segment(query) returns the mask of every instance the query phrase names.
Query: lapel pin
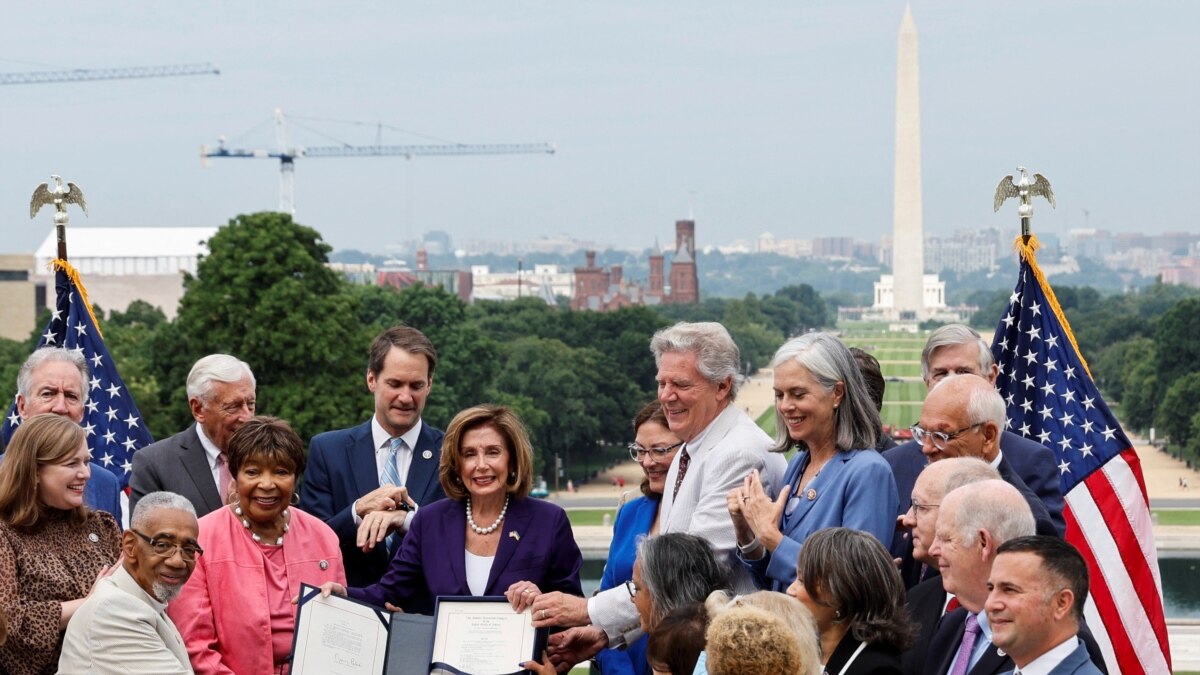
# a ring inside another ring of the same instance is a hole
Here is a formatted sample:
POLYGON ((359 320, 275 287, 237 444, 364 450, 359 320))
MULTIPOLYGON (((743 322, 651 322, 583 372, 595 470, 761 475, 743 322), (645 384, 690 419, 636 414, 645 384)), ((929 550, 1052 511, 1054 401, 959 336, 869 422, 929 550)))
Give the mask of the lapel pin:
POLYGON ((806 494, 807 500, 811 501, 815 500, 817 496, 817 492, 813 489, 810 488, 806 494))
POLYGON ((430 450, 427 449, 422 452, 422 458, 427 460, 432 458, 432 453, 430 450))
POLYGON ((321 560, 319 563, 319 568, 324 571, 328 569, 329 565, 329 563, 325 560, 321 560))
POLYGON ((89 541, 93 543, 97 543, 99 542, 99 538, 98 534, 94 533, 89 533, 88 537, 89 541))
POLYGON ((510 530, 512 531, 509 531, 509 537, 519 542, 520 538, 520 536, 518 532, 514 530, 510 530))

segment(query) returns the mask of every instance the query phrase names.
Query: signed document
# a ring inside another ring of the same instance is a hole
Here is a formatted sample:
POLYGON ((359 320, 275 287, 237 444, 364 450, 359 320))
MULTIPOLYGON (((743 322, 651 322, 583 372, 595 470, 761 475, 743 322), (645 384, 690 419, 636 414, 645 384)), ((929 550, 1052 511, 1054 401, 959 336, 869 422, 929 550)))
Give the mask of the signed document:
POLYGON ((302 583, 293 647, 291 675, 379 675, 384 672, 391 616, 390 612, 353 600, 333 595, 323 599, 317 588, 302 583))
POLYGON ((545 642, 545 632, 533 628, 530 609, 518 615, 503 597, 493 598, 469 597, 439 597, 437 605, 432 659, 433 674, 507 675, 525 672, 518 665, 539 653, 545 642))

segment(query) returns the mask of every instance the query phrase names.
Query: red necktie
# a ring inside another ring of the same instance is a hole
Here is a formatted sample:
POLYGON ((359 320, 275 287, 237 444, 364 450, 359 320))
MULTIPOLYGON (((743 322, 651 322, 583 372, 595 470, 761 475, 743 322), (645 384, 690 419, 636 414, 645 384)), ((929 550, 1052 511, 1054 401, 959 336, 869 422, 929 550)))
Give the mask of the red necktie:
POLYGON ((955 610, 961 606, 957 598, 958 597, 952 597, 947 604, 943 614, 947 614, 955 610))
POLYGON ((690 462, 690 455, 688 454, 686 444, 681 450, 679 468, 673 491, 672 500, 676 498, 679 491, 690 462))

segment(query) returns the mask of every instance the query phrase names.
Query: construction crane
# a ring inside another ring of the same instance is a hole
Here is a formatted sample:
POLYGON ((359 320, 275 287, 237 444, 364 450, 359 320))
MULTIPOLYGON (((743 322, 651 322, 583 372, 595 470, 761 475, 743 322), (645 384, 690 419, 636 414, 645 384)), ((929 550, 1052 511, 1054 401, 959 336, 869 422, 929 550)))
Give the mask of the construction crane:
POLYGON ((219 75, 220 71, 211 63, 117 68, 91 69, 77 69, 57 71, 38 71, 14 73, 0 73, 0 85, 36 84, 121 79, 132 79, 197 75, 219 75))
POLYGON ((417 156, 499 155, 508 154, 555 154, 555 147, 547 143, 477 144, 450 143, 446 144, 402 145, 384 145, 378 142, 373 145, 356 145, 346 144, 314 147, 292 146, 288 139, 287 120, 282 111, 276 108, 275 119, 278 148, 274 150, 258 149, 228 148, 223 137, 219 139, 217 147, 201 146, 201 165, 207 167, 209 158, 236 158, 279 159, 280 166, 279 211, 295 215, 294 190, 294 161, 301 157, 315 158, 400 156, 410 159, 417 156))

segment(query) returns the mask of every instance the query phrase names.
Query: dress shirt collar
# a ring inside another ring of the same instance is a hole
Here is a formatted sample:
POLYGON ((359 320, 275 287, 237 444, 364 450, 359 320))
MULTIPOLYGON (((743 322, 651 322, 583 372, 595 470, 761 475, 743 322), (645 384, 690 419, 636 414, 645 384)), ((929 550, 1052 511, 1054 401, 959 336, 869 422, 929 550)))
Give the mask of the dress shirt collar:
MULTIPOLYGON (((379 422, 376 416, 372 415, 371 422, 372 440, 377 453, 388 448, 392 437, 383 427, 379 422)), ((412 428, 401 436, 409 449, 414 451, 423 426, 423 420, 419 418, 412 428)))
POLYGON ((1070 637, 1051 649, 1036 658, 1025 666, 1015 671, 1021 675, 1046 675, 1074 652, 1079 642, 1074 634, 1070 637))
POLYGON ((1001 462, 1003 458, 1002 450, 998 449, 996 457, 990 463, 990 465, 998 470, 1001 462))
POLYGON ((217 460, 222 451, 207 437, 202 425, 196 422, 196 431, 206 455, 211 470, 217 471, 217 460))

